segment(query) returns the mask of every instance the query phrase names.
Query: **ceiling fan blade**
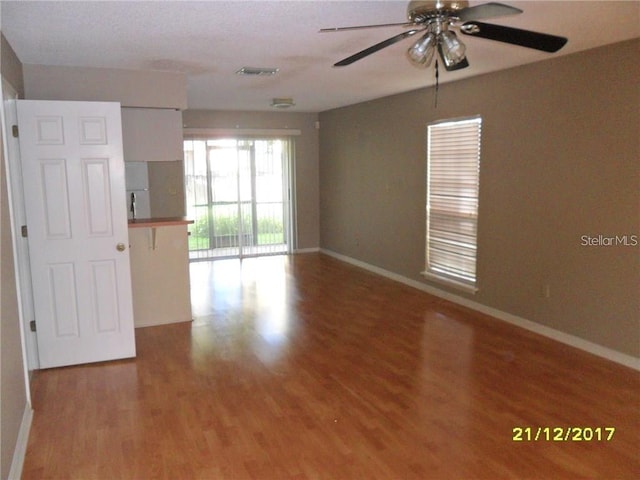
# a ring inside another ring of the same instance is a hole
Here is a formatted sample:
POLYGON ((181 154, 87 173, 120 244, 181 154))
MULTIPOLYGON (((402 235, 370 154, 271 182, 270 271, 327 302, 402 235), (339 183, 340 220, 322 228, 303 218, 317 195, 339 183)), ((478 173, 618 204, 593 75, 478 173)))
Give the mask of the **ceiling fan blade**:
POLYGON ((472 21, 463 24, 460 30, 463 34, 502 42, 521 46, 552 53, 561 49, 568 42, 567 38, 536 32, 498 25, 472 21))
POLYGON ((342 27, 324 28, 319 30, 320 33, 326 33, 346 31, 365 29, 373 28, 390 27, 400 26, 405 27, 415 26, 415 24, 411 22, 403 22, 401 23, 392 23, 382 24, 368 25, 354 26, 342 27))
POLYGON ((396 35, 346 58, 334 64, 335 67, 347 66, 363 58, 413 35, 422 30, 423 29, 413 29, 396 35))
POLYGON ((517 8, 508 5, 492 2, 465 8, 459 11, 456 15, 463 22, 485 19, 518 14, 522 13, 523 11, 517 8))

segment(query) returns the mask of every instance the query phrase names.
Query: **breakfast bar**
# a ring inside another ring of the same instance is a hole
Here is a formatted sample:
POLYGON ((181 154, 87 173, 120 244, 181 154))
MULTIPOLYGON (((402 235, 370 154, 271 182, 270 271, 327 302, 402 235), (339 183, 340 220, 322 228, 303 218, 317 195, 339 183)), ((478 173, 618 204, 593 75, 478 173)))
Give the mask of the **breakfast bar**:
POLYGON ((194 221, 181 217, 161 217, 128 220, 129 231, 130 257, 133 299, 134 322, 135 328, 172 323, 192 321, 190 293, 188 247, 188 235, 187 226, 194 221))

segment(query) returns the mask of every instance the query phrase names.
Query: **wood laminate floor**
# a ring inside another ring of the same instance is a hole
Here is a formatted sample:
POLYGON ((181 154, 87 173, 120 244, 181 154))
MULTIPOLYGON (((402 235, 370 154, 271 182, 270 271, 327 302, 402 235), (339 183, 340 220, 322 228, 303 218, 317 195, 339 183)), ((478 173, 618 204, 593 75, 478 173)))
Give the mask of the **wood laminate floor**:
POLYGON ((136 329, 137 359, 40 371, 32 380, 34 416, 23 473, 23 479, 314 479, 640 479, 639 447, 640 443, 639 373, 460 307, 319 254, 300 255, 192 264, 193 307, 198 319, 191 323, 136 329), (591 441, 572 441, 577 435, 567 427, 589 427, 591 441), (532 428, 521 432, 524 441, 514 441, 514 428, 532 428))

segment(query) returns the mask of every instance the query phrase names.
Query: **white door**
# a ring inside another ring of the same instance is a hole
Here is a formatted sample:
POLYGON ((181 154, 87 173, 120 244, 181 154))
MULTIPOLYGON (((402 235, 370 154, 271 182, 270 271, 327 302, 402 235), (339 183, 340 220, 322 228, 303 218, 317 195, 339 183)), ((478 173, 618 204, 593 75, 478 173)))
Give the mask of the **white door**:
POLYGON ((27 226, 40 366, 44 368, 101 361, 135 356, 135 345, 128 243, 127 214, 125 200, 125 184, 120 107, 119 103, 20 100, 17 105, 27 226))

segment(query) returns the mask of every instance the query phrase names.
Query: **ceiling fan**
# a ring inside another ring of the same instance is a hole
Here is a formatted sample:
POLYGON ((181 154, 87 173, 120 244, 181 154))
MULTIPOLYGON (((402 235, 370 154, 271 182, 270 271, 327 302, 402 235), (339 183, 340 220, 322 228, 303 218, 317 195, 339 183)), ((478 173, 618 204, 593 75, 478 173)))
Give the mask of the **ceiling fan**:
POLYGON ((407 51, 407 55, 412 64, 421 67, 429 66, 437 50, 448 72, 468 67, 469 63, 465 55, 466 48, 452 29, 457 29, 464 35, 483 38, 549 52, 556 52, 567 43, 567 38, 499 25, 484 23, 477 20, 520 14, 522 10, 508 5, 492 2, 469 7, 469 1, 449 0, 437 0, 425 1, 410 1, 406 11, 409 22, 320 29, 320 32, 335 32, 371 28, 397 26, 409 29, 335 63, 336 67, 347 66, 380 50, 419 33, 424 33, 407 51))

